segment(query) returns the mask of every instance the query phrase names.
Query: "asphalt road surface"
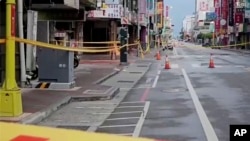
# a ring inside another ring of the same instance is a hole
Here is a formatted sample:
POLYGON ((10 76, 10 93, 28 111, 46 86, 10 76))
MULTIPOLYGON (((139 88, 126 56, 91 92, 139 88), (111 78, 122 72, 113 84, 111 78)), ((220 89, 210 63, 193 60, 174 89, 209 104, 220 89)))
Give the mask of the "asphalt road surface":
POLYGON ((176 47, 174 51, 168 52, 162 52, 162 56, 168 54, 171 65, 171 69, 168 70, 164 69, 165 57, 160 61, 152 60, 152 66, 148 72, 130 92, 110 116, 97 131, 102 132, 114 133, 122 135, 133 136, 137 136, 176 141, 229 141, 229 124, 250 124, 250 101, 250 56, 227 51, 207 49, 189 44, 184 47, 176 47), (215 64, 215 68, 209 68, 209 61, 211 52, 215 64))

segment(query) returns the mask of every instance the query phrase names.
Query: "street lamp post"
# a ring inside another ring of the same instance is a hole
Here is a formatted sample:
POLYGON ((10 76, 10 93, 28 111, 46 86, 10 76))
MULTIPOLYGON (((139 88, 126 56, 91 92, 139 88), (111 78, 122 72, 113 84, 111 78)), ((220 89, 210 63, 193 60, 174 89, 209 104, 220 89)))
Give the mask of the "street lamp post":
POLYGON ((6 43, 5 50, 6 48, 5 65, 5 79, 2 88, 0 92, 0 116, 6 116, 11 117, 16 116, 20 116, 23 112, 22 106, 21 91, 16 82, 15 63, 15 39, 14 41, 15 35, 15 29, 16 15, 15 17, 16 11, 16 5, 15 0, 7 0, 6 3, 6 43))
POLYGON ((215 44, 215 28, 213 20, 212 22, 209 23, 212 25, 212 46, 216 45, 215 44))
POLYGON ((137 36, 139 44, 138 43, 137 52, 137 57, 139 57, 139 51, 140 37, 140 27, 139 16, 140 18, 139 9, 140 11, 139 6, 139 0, 137 0, 137 36))

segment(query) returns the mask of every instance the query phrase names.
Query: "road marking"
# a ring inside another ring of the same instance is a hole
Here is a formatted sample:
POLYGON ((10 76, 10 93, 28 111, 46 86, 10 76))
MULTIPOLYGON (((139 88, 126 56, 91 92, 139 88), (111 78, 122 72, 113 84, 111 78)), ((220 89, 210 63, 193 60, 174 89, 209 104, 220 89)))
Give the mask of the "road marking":
POLYGON ((179 66, 178 64, 172 64, 171 67, 172 69, 176 69, 180 67, 179 66))
POLYGON ((150 83, 152 80, 152 78, 147 78, 146 81, 146 83, 150 83))
POLYGON ((146 99, 149 93, 150 89, 151 88, 146 88, 143 94, 140 99, 141 102, 145 102, 146 99))
POLYGON ((159 77, 160 73, 162 72, 159 70, 156 77, 155 78, 153 83, 152 88, 155 88, 157 84, 159 77))
POLYGON ((125 103, 123 104, 130 103, 146 103, 142 101, 129 101, 125 102, 121 102, 121 104, 125 103))
POLYGON ((118 107, 115 108, 136 108, 145 107, 143 106, 120 106, 118 107))
POLYGON ((112 108, 104 107, 74 107, 77 109, 115 109, 111 107, 112 108))
POLYGON ((204 131, 206 135, 208 141, 218 141, 218 138, 208 118, 200 102, 195 90, 194 89, 188 76, 185 70, 186 69, 182 69, 182 72, 187 86, 193 102, 198 115, 202 125, 204 131))
POLYGON ((157 74, 160 75, 161 71, 162 70, 158 70, 157 74))
MULTIPOLYGON (((115 112, 115 113, 92 113, 92 114, 94 114, 94 115, 109 115, 109 114, 130 114, 130 113, 141 113, 142 111, 130 111, 130 112, 115 112)), ((91 113, 90 113, 91 114, 91 113)))
POLYGON ((135 127, 137 125, 135 124, 129 124, 125 125, 117 125, 103 126, 99 126, 99 128, 110 128, 123 127, 135 127))
POLYGON ((174 54, 175 56, 179 56, 178 55, 177 49, 173 48, 174 54))
POLYGON ((143 124, 147 115, 149 109, 150 103, 148 100, 145 104, 145 106, 143 110, 143 113, 142 113, 140 118, 135 128, 133 135, 133 137, 139 137, 143 124))
POLYGON ((118 120, 122 120, 135 119, 139 119, 141 117, 127 117, 123 118, 115 118, 105 119, 109 121, 118 120))

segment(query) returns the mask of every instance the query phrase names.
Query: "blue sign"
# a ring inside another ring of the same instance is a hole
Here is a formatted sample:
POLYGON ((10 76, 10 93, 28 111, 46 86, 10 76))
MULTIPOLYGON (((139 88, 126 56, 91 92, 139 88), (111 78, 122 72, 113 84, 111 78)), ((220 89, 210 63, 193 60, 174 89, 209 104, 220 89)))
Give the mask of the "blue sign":
POLYGON ((206 20, 209 21, 214 21, 217 17, 216 13, 214 12, 207 12, 206 15, 206 20))

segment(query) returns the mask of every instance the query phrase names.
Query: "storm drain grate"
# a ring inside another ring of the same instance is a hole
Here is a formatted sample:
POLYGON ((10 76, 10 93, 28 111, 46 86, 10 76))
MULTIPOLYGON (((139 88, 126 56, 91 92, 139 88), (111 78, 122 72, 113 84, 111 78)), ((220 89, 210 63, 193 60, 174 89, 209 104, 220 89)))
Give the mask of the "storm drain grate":
POLYGON ((142 72, 130 72, 128 73, 137 74, 142 74, 142 72))
POLYGON ((73 126, 63 125, 59 125, 61 126, 57 126, 57 128, 72 129, 75 130, 79 130, 84 131, 89 130, 87 129, 91 126, 73 126))
POLYGON ((87 94, 102 94, 106 92, 106 90, 86 90, 82 93, 87 94))
POLYGON ((129 81, 121 80, 116 82, 123 83, 134 83, 134 81, 129 81))
POLYGON ((188 91, 188 89, 184 88, 171 88, 167 89, 163 89, 162 92, 171 93, 184 92, 188 91))

